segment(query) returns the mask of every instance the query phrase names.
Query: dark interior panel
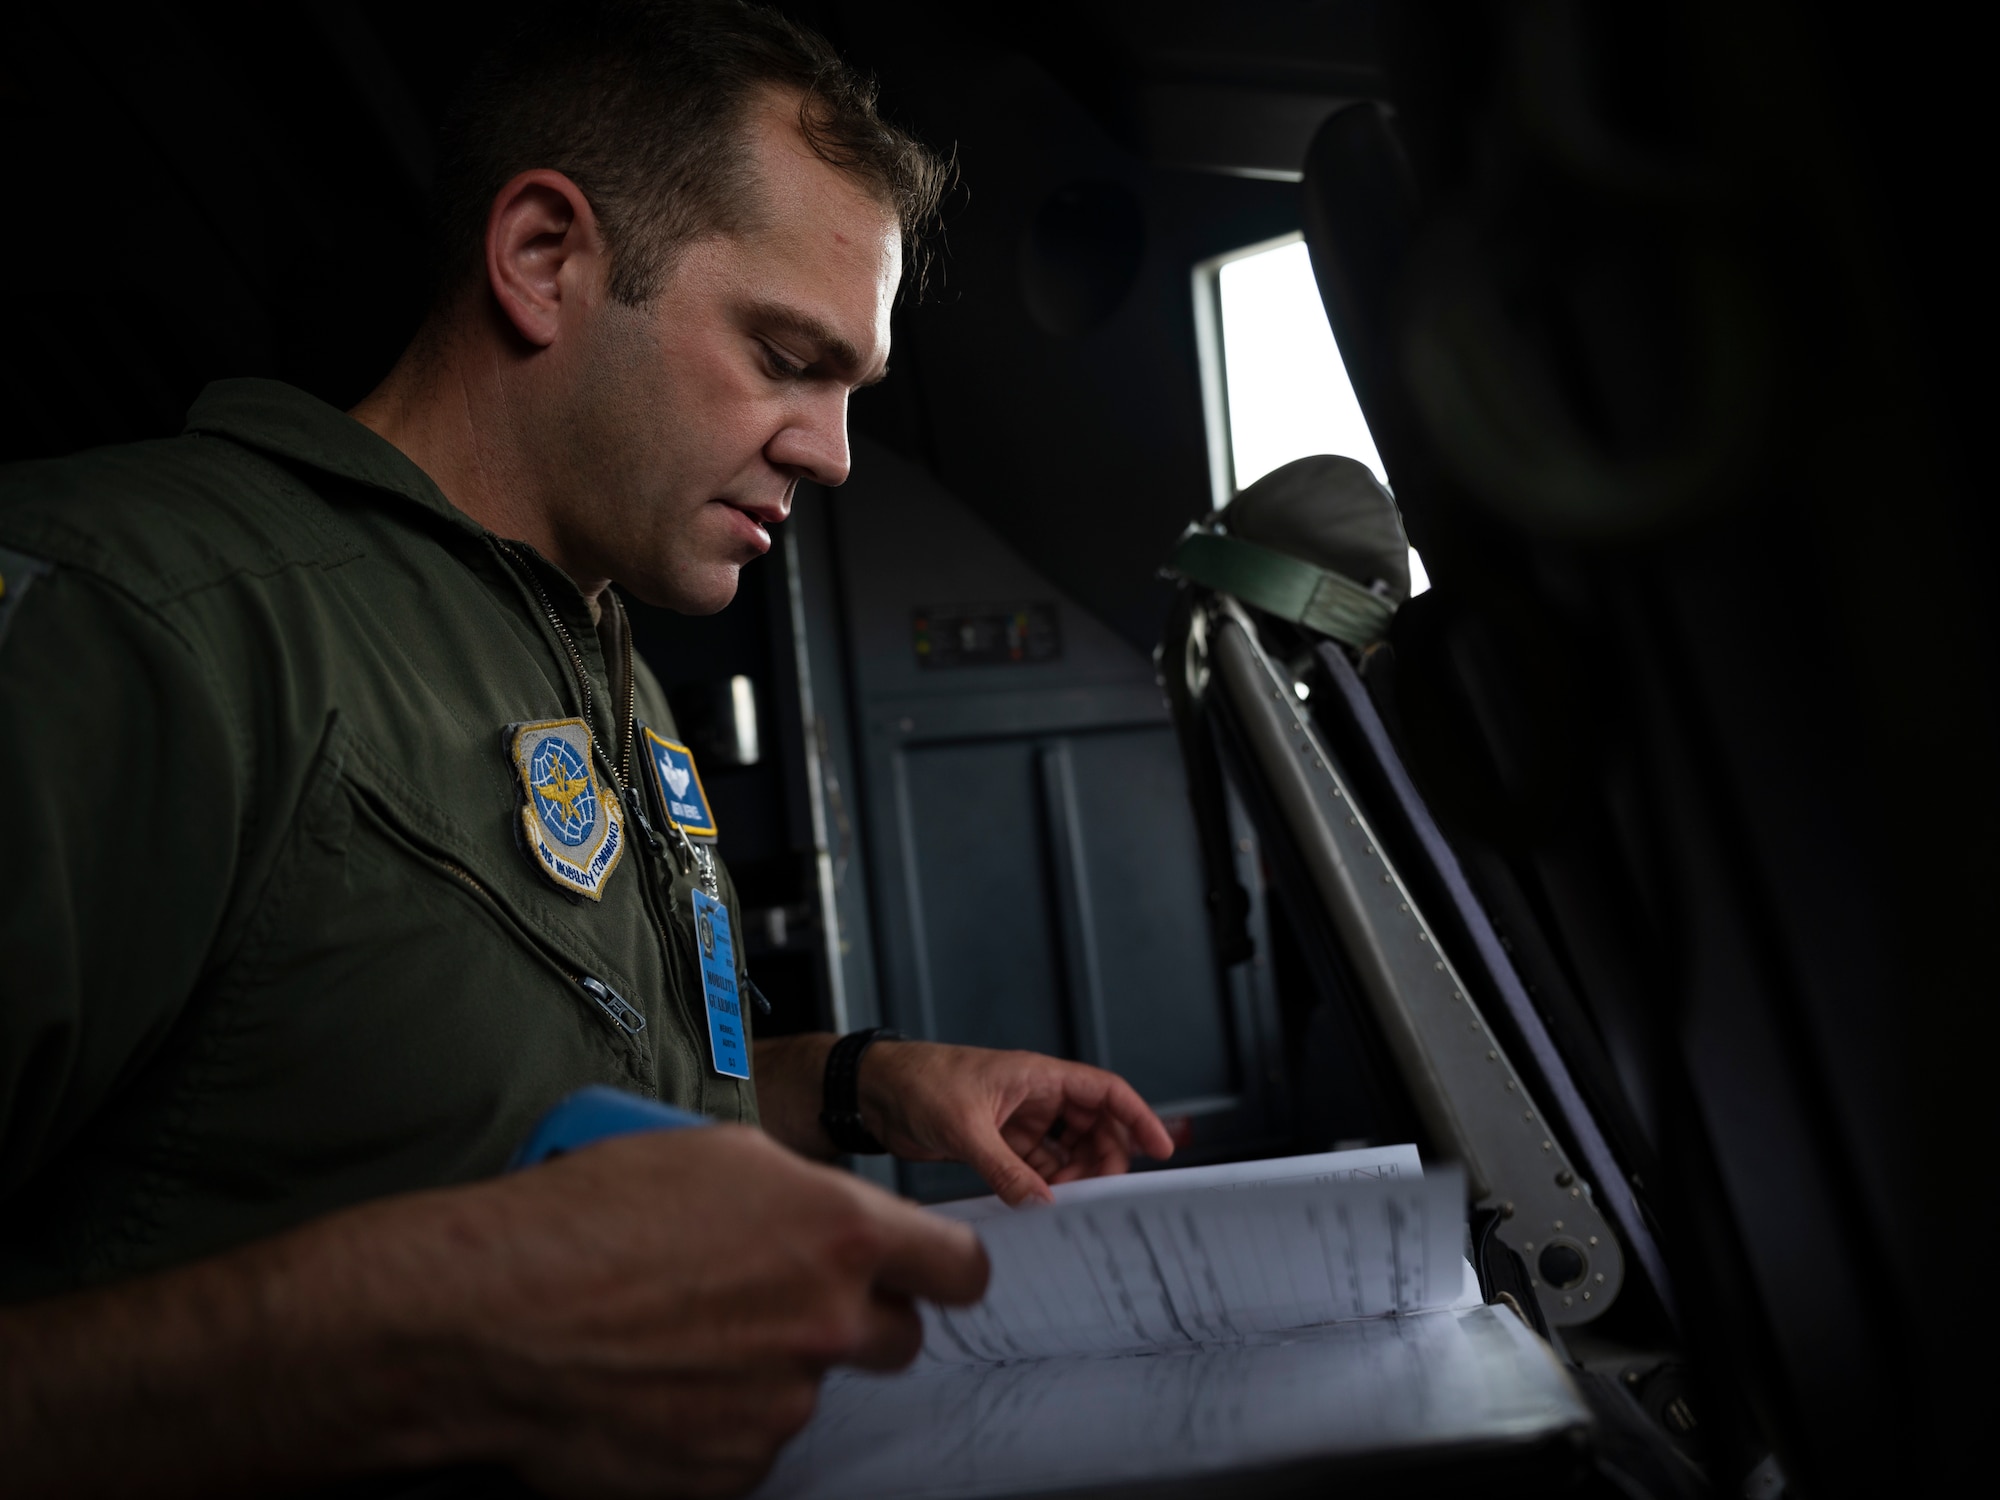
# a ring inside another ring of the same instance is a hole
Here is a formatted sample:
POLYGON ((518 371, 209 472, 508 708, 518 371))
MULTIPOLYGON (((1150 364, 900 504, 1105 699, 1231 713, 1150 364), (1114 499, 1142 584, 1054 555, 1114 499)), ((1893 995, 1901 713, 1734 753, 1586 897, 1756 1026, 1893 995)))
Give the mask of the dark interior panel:
MULTIPOLYGON (((1278 1100, 1264 1072, 1244 1067, 1275 1045, 1267 968, 1251 962, 1223 970, 1210 944, 1198 853, 1179 756, 1151 660, 1100 623, 923 469, 858 436, 855 475, 840 491, 804 496, 830 534, 844 612, 845 682, 818 682, 820 694, 843 689, 852 707, 884 1020, 935 1039, 1056 1051, 1120 1070, 1208 1151, 1262 1137, 1274 1123, 1278 1100), (932 642, 942 623, 969 634, 1034 617, 1053 644, 1040 655, 963 651, 941 666, 932 642)), ((975 1189, 957 1169, 906 1168, 906 1180, 928 1196, 975 1189)))

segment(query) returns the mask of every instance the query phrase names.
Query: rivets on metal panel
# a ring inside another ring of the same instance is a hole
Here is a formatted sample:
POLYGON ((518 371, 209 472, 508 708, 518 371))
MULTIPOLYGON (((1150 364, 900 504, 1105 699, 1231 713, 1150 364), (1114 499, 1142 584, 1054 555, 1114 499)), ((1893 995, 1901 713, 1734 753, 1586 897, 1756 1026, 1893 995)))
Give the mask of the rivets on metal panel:
POLYGON ((1559 1231, 1564 1228, 1564 1222, 1558 1219, 1553 1221, 1553 1228, 1559 1231))
POLYGON ((1552 1151, 1552 1142, 1545 1140, 1541 1144, 1541 1149, 1546 1152, 1552 1151))
POLYGON ((1573 1172, 1567 1169, 1562 1169, 1556 1175, 1555 1180, 1558 1186, 1568 1187, 1575 1181, 1573 1172))
POLYGON ((1505 1201, 1499 1207, 1500 1216, 1504 1219, 1511 1219, 1515 1214, 1515 1204, 1511 1201, 1505 1201))
MULTIPOLYGON (((1509 1091, 1515 1091, 1517 1088, 1517 1082, 1511 1078, 1506 1081, 1506 1089, 1509 1091)), ((1489 1058, 1493 1054, 1489 1052, 1489 1058)))
POLYGON ((1596 1246, 1599 1242, 1598 1237, 1593 1235, 1588 1238, 1589 1245, 1596 1246))
POLYGON ((1486 1055, 1488 1060, 1491 1061, 1497 1060, 1497 1052, 1489 1049, 1486 1055))
POLYGON ((1524 1111, 1523 1119, 1532 1123, 1534 1119, 1534 1113, 1532 1110, 1524 1111))
MULTIPOLYGON (((1604 1283, 1606 1279, 1604 1273, 1596 1273, 1595 1278, 1596 1282, 1600 1284, 1604 1283)), ((1596 1237, 1591 1237, 1591 1243, 1596 1245, 1596 1237)))

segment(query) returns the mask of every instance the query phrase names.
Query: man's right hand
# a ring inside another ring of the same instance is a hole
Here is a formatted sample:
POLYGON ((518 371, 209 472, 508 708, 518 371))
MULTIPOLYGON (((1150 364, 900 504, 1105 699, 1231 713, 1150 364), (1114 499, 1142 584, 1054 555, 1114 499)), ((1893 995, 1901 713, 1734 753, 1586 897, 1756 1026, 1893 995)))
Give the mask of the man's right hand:
POLYGON ((13 1493, 230 1493, 387 1468, 498 1461, 554 1496, 730 1495, 751 1487, 810 1414, 821 1377, 835 1363, 894 1369, 913 1357, 922 1339, 913 1298, 965 1304, 981 1295, 988 1272, 983 1252, 967 1227, 925 1213, 848 1175, 801 1160, 755 1130, 723 1126, 612 1139, 505 1179, 367 1204, 225 1257, 92 1293, 0 1310, 0 1441, 13 1493))

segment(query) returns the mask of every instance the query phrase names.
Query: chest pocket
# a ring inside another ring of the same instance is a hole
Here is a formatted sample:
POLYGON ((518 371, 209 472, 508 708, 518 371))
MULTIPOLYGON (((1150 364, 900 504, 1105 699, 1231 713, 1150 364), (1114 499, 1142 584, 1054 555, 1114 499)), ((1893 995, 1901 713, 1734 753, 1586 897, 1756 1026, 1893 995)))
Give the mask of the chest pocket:
POLYGON ((239 952, 217 981, 199 1054, 184 1091, 186 1128, 177 1150, 195 1195, 209 1191, 220 1204, 262 1203, 285 1222, 387 1192, 473 1179, 499 1172, 544 1109, 575 1088, 601 1082, 654 1095, 658 1084, 648 1035, 615 1024, 580 981, 591 979, 623 995, 628 984, 584 933, 512 899, 496 859, 514 853, 496 838, 481 841, 416 791, 385 758, 336 717, 329 726, 292 829, 239 952))

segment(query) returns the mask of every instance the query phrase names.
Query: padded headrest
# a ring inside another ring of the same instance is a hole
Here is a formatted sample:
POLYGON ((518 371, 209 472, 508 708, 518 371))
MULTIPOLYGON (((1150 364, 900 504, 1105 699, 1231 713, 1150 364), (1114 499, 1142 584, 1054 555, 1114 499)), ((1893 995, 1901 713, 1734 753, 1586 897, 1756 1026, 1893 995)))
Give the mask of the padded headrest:
POLYGON ((1392 496, 1362 462, 1338 455, 1316 455, 1295 460, 1263 476, 1232 499, 1218 517, 1227 533, 1342 574, 1366 588, 1381 582, 1390 601, 1399 604, 1410 596, 1408 546, 1392 496))

